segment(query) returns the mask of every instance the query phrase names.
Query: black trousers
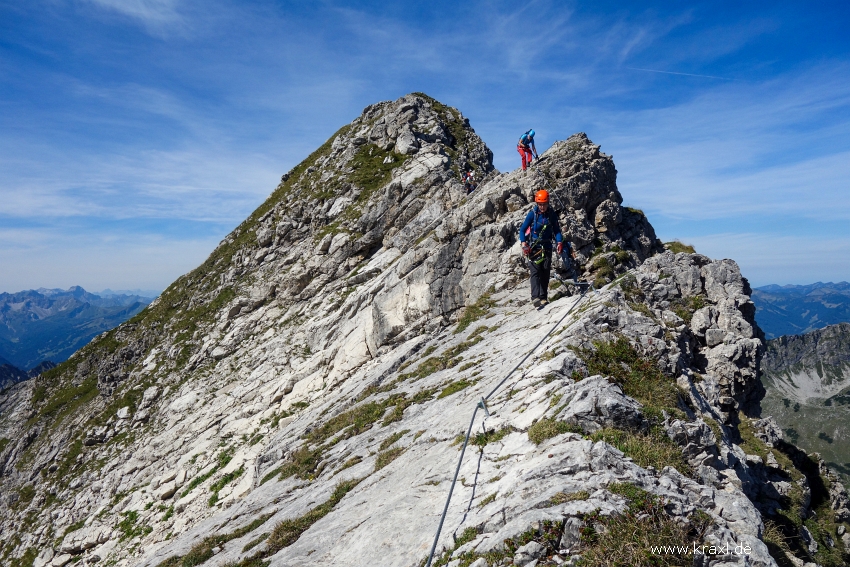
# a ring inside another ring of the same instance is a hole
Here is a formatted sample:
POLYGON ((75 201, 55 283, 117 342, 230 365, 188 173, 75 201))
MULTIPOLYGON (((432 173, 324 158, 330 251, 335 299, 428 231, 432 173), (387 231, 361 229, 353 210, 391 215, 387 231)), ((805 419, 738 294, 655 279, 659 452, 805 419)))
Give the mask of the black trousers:
POLYGON ((530 273, 531 293, 532 299, 548 299, 548 287, 552 263, 552 250, 542 249, 543 261, 538 264, 534 262, 535 259, 540 260, 540 253, 534 253, 530 254, 530 273))

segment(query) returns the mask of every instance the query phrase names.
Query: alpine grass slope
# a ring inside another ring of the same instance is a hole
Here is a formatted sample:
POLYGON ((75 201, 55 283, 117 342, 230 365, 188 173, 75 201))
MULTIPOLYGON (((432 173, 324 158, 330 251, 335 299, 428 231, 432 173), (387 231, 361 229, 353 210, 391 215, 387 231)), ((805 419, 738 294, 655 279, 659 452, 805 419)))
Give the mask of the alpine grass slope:
POLYGON ((347 565, 418 566, 426 561, 472 410, 536 343, 544 343, 489 401, 489 418, 479 413, 438 547, 437 565, 766 565, 844 564, 849 514, 845 490, 821 462, 785 442, 771 419, 754 419, 762 392, 758 379, 763 343, 746 282, 733 261, 665 251, 642 211, 622 207, 613 161, 582 133, 554 144, 528 173, 494 171, 490 152, 459 111, 417 93, 372 106, 286 175, 267 201, 228 236, 199 268, 177 280, 143 312, 86 346, 57 368, 12 388, 0 403, 0 441, 2 562, 23 565, 222 566, 347 565), (603 289, 586 295, 556 287, 546 311, 532 310, 516 233, 535 190, 549 188, 583 268, 583 277, 603 289), (459 181, 459 172, 469 166, 484 180, 468 198, 459 181), (665 553, 658 545, 700 546, 701 553, 665 553))

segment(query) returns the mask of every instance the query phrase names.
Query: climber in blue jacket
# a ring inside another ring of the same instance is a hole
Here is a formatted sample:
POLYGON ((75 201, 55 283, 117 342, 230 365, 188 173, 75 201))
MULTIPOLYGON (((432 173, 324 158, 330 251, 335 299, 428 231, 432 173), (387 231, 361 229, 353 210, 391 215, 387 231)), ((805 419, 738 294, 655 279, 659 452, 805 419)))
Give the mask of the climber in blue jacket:
POLYGON ((548 285, 551 273, 553 240, 556 244, 558 255, 563 252, 563 240, 557 214, 549 205, 549 196, 547 190, 540 190, 535 195, 535 205, 526 217, 520 229, 519 238, 523 253, 529 259, 532 302, 535 307, 539 309, 548 303, 548 285))

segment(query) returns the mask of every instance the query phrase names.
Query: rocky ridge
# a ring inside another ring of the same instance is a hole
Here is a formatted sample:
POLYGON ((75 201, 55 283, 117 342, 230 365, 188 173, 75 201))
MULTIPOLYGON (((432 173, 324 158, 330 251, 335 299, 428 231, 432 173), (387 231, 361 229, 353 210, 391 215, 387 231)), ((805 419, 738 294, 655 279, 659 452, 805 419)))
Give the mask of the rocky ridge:
POLYGON ((664 251, 643 212, 622 207, 613 160, 581 133, 555 144, 528 173, 494 171, 491 154, 460 112, 418 93, 370 107, 288 174, 266 202, 221 243, 202 266, 177 280, 145 311, 80 350, 66 363, 10 390, 0 402, 0 446, 2 559, 22 564, 60 567, 72 561, 121 565, 372 565, 419 565, 426 558, 472 409, 538 341, 544 343, 489 401, 489 417, 478 416, 440 543, 438 563, 456 566, 572 564, 614 551, 610 541, 621 529, 670 535, 663 543, 747 546, 747 557, 730 552, 681 559, 687 565, 843 564, 849 515, 845 490, 821 462, 790 445, 770 419, 752 420, 762 393, 758 379, 763 346, 747 284, 733 261, 664 251), (548 187, 588 279, 603 289, 585 296, 561 287, 545 312, 529 310, 525 269, 515 236, 533 194, 548 187), (475 168, 483 182, 469 198, 460 184, 458 171, 475 168))

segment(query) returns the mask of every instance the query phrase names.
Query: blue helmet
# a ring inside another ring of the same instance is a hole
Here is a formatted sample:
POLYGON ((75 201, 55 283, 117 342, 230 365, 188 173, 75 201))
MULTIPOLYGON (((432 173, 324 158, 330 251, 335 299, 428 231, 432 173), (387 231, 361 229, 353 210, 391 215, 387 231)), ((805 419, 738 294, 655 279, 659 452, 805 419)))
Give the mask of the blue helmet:
POLYGON ((532 129, 528 131, 528 135, 531 139, 532 138, 535 136, 535 131, 532 129))

